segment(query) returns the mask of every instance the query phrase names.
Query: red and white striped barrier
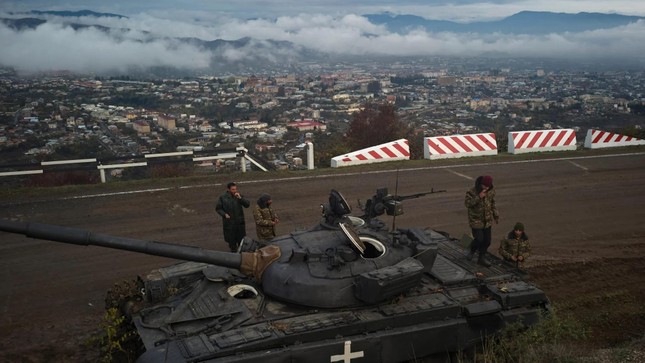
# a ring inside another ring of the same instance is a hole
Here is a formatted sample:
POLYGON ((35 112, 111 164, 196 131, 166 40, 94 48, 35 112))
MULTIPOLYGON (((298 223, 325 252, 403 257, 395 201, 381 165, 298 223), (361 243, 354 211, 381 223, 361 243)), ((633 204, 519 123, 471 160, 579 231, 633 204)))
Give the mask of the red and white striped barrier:
POLYGON ((508 138, 508 153, 517 154, 535 152, 553 151, 576 150, 576 132, 572 129, 558 129, 556 130, 540 130, 528 131, 510 132, 508 138))
POLYGON ((398 140, 359 150, 347 154, 334 157, 331 160, 331 167, 338 167, 374 163, 401 160, 409 160, 410 158, 409 144, 407 139, 400 139, 398 140))
POLYGON ((434 137, 428 137, 424 138, 424 158, 432 160, 439 159, 491 155, 497 155, 498 152, 495 134, 491 133, 483 133, 481 134, 457 135, 434 137))
POLYGON ((612 133, 593 129, 589 129, 586 136, 584 146, 591 149, 613 147, 641 145, 645 145, 645 140, 632 137, 620 134, 612 133))

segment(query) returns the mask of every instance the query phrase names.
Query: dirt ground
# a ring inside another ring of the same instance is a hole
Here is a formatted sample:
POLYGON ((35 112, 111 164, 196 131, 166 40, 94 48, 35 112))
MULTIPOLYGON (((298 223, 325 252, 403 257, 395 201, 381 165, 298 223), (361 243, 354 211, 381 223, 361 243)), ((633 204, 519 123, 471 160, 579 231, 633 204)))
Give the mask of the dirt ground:
MULTIPOLYGON (((430 162, 421 167, 396 171, 391 164, 378 171, 362 172, 351 169, 332 175, 304 172, 262 181, 256 172, 240 176, 239 190, 253 201, 263 192, 270 193, 281 220, 278 231, 284 233, 308 227, 318 222, 321 206, 332 188, 342 191, 358 215, 357 199, 366 200, 380 187, 388 187, 394 193, 398 174, 398 194, 403 195, 439 189, 447 192, 405 201, 405 214, 396 219, 397 226, 429 226, 459 238, 468 228, 463 200, 465 191, 472 186, 475 176, 493 174, 501 220, 493 229, 492 253, 496 253, 498 242, 518 220, 524 222, 533 247, 533 253, 527 266, 529 279, 545 290, 559 313, 574 316, 589 327, 591 340, 595 348, 614 347, 643 337, 645 332, 645 263, 645 152, 632 152, 557 159, 436 165, 430 162)), ((96 333, 103 314, 105 293, 114 284, 162 266, 172 264, 176 260, 96 247, 85 247, 30 239, 0 231, 0 362, 96 362, 99 352, 86 346, 91 335, 96 333)), ((7 193, 0 202, 0 217, 62 225, 107 234, 226 250, 221 231, 221 221, 214 211, 215 199, 225 188, 226 178, 215 176, 210 180, 167 187, 138 185, 120 189, 103 185, 53 190, 47 193, 7 193)), ((255 236, 250 209, 247 213, 247 234, 255 236)))

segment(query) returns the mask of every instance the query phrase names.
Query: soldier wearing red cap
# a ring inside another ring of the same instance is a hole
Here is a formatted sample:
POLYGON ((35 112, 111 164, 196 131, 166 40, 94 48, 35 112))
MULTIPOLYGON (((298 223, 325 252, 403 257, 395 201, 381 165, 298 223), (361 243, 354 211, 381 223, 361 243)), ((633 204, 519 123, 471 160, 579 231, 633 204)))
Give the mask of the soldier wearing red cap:
POLYGON ((479 253, 478 264, 489 267, 490 263, 485 257, 487 250, 491 243, 491 229, 493 222, 499 223, 499 216, 495 202, 495 193, 492 176, 486 175, 477 177, 474 187, 467 191, 465 199, 465 205, 468 211, 469 224, 471 228, 473 237, 470 247, 470 251, 467 257, 470 261, 477 251, 479 253))

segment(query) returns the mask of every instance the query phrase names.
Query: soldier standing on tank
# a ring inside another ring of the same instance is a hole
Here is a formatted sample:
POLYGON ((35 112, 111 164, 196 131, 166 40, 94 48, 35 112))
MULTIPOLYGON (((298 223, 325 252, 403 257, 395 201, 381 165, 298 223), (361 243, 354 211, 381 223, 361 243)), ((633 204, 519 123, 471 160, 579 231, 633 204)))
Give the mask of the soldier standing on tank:
POLYGON ((470 245, 470 251, 467 257, 470 261, 478 251, 479 255, 477 263, 488 268, 491 264, 485 257, 487 250, 491 243, 491 229, 493 222, 499 223, 499 216, 495 202, 495 193, 492 176, 486 175, 477 177, 474 187, 467 191, 465 199, 465 205, 468 211, 469 224, 472 230, 473 240, 470 245))
POLYGON ((516 265, 516 267, 522 266, 531 253, 531 248, 528 237, 525 232, 525 228, 522 222, 517 222, 512 231, 509 232, 506 238, 502 240, 499 249, 499 254, 503 259, 516 265))
POLYGON ((278 216, 271 207, 272 199, 270 195, 265 193, 260 196, 254 209, 253 214, 255 220, 257 236, 259 241, 264 242, 271 240, 276 236, 276 226, 279 222, 278 216))
POLYGON ((216 212, 223 217, 223 230, 224 238, 232 252, 236 252, 241 241, 246 236, 244 212, 243 208, 249 208, 250 202, 239 193, 236 183, 231 182, 227 184, 227 191, 219 197, 216 206, 216 212))

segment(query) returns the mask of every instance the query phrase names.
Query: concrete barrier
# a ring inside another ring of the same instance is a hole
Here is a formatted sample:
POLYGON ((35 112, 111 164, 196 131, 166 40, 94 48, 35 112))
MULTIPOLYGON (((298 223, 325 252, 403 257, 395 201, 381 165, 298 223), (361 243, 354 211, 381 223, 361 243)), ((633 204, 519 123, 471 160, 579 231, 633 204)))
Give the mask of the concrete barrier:
POLYGON ((398 140, 359 150, 347 154, 334 157, 331 160, 331 167, 338 167, 365 164, 391 161, 402 160, 409 160, 410 158, 409 144, 407 139, 400 139, 398 140))
POLYGON ((555 151, 576 150, 576 132, 572 129, 558 129, 556 130, 540 130, 526 131, 510 132, 508 136, 508 152, 514 154, 518 154, 534 152, 555 151))
MULTIPOLYGON (((95 158, 87 159, 61 160, 53 161, 43 161, 39 163, 27 165, 27 167, 35 167, 39 165, 43 167, 67 166, 75 164, 90 163, 94 163, 98 164, 96 167, 99 171, 102 183, 106 182, 105 170, 148 166, 148 159, 171 157, 189 157, 194 155, 193 150, 169 153, 151 154, 144 154, 142 162, 134 162, 130 161, 125 163, 105 164, 102 161, 95 158)), ((256 161, 246 154, 249 151, 243 147, 238 147, 235 152, 225 153, 220 153, 212 156, 208 156, 187 158, 186 161, 202 162, 212 160, 235 158, 246 158, 255 164, 260 170, 269 171, 256 161)), ((40 170, 28 170, 0 172, 0 177, 9 176, 15 176, 35 174, 43 174, 47 171, 42 169, 40 170)), ((246 172, 245 168, 246 164, 242 161, 242 172, 246 172)), ((163 161, 155 164, 163 164, 163 161)), ((0 169, 4 167, 0 165, 0 169)), ((128 160, 132 160, 130 157, 128 160)))
POLYGON ((432 160, 439 159, 454 158, 489 155, 497 155, 498 152, 495 134, 491 133, 484 133, 480 134, 457 135, 434 137, 428 137, 424 138, 424 158, 432 160))
POLYGON ((584 146, 586 148, 594 149, 599 148, 615 147, 645 145, 645 140, 632 137, 620 134, 612 133, 599 130, 589 129, 586 136, 584 146))

